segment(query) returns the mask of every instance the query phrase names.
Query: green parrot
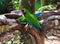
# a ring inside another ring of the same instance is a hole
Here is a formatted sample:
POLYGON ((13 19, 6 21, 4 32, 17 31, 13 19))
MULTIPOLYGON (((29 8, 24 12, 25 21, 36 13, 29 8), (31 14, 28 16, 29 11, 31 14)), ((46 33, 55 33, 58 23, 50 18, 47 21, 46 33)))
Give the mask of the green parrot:
MULTIPOLYGON (((40 28, 41 28, 40 24, 38 20, 34 15, 29 12, 29 9, 28 11, 25 7, 22 11, 24 15, 25 19, 24 17, 25 22, 32 26, 33 27, 37 30, 39 31, 37 32, 40 32, 40 28)), ((21 17, 20 17, 16 20, 20 20, 21 22, 21 17)))

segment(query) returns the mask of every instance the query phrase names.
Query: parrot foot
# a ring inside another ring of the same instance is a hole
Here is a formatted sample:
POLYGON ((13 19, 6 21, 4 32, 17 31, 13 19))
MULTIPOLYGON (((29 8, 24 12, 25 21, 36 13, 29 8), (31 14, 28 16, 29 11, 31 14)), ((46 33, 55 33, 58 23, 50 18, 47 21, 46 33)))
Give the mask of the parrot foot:
POLYGON ((39 23, 43 24, 44 20, 40 20, 39 23))
POLYGON ((26 31, 28 30, 28 24, 25 25, 26 31))

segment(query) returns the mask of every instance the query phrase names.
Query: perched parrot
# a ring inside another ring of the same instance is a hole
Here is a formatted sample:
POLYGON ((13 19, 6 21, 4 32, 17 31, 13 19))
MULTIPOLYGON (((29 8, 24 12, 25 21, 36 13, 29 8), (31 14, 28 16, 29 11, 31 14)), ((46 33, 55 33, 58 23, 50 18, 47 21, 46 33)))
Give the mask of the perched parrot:
MULTIPOLYGON (((37 18, 35 17, 37 16, 35 16, 29 12, 30 11, 24 8, 22 11, 25 17, 25 22, 26 22, 37 30, 39 31, 37 32, 40 32, 40 28, 41 28, 40 24, 37 18)), ((21 18, 21 17, 17 19, 18 20, 22 19, 21 18)))

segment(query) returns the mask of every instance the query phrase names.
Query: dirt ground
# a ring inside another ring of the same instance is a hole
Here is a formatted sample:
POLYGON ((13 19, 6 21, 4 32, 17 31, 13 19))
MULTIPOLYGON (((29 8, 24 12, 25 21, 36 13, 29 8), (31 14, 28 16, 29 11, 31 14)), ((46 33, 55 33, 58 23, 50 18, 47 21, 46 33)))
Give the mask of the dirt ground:
POLYGON ((60 31, 57 30, 54 34, 56 35, 54 36, 48 36, 48 39, 45 39, 45 44, 60 44, 60 31))
POLYGON ((60 44, 60 38, 54 37, 55 36, 53 36, 47 37, 50 39, 46 40, 45 38, 45 44, 60 44))

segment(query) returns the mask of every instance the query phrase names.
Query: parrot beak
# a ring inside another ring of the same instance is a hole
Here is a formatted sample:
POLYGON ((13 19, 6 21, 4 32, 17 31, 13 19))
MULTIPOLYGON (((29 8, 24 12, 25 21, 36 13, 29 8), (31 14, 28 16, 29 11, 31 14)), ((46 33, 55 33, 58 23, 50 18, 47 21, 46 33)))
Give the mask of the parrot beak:
POLYGON ((18 20, 16 20, 16 23, 20 23, 20 21, 18 20))

